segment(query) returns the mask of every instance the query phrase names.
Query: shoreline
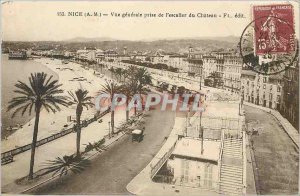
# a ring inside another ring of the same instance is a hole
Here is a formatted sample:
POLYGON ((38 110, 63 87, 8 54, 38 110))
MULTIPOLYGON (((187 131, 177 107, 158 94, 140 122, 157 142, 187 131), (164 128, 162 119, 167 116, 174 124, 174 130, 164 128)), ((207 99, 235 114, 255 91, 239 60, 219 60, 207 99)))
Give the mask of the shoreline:
POLYGON ((30 114, 26 113, 22 116, 21 114, 17 114, 14 118, 10 118, 14 110, 7 112, 8 101, 15 96, 13 90, 15 90, 15 85, 18 80, 25 82, 28 80, 28 76, 30 76, 30 73, 37 72, 44 72, 48 75, 53 75, 53 78, 59 80, 58 74, 41 63, 34 60, 35 59, 23 60, 8 60, 8 54, 1 54, 1 61, 2 65, 1 72, 2 79, 1 92, 2 93, 1 108, 2 113, 1 120, 2 124, 1 125, 2 130, 1 135, 1 140, 3 140, 16 132, 19 129, 8 130, 9 127, 15 128, 19 125, 25 126, 24 125, 34 118, 34 114, 28 115, 30 114), (19 76, 18 73, 23 73, 19 76))
MULTIPOLYGON (((90 96, 95 96, 101 86, 104 82, 105 76, 100 78, 93 74, 90 70, 86 70, 79 64, 71 62, 68 64, 62 64, 61 61, 56 59, 52 60, 49 58, 42 58, 32 60, 41 64, 57 74, 59 79, 59 83, 62 84, 62 88, 64 91, 63 95, 68 96, 68 91, 73 91, 79 88, 83 88, 89 91, 90 96), (75 77, 83 77, 87 79, 86 81, 70 81, 75 77), (69 70, 73 68, 73 71, 69 70)), ((38 139, 41 139, 56 133, 60 132, 67 124, 67 127, 73 126, 73 122, 67 122, 67 117, 70 116, 75 119, 75 106, 68 107, 70 108, 61 107, 61 111, 56 113, 49 113, 43 109, 40 116, 40 123, 39 128, 38 139)), ((4 152, 26 144, 31 143, 32 135, 32 131, 34 123, 34 117, 23 124, 23 127, 15 131, 4 140, 2 140, 2 152, 4 152)), ((88 110, 84 110, 82 114, 82 120, 88 119, 92 117, 95 113, 95 109, 93 108, 88 110)))

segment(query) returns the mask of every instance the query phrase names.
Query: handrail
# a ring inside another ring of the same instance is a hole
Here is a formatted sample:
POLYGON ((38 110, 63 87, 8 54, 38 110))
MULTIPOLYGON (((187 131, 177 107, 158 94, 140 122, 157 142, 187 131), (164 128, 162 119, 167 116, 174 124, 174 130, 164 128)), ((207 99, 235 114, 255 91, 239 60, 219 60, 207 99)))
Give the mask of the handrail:
MULTIPOLYGON (((221 142, 220 151, 218 165, 219 172, 218 177, 220 183, 221 177, 221 170, 222 158, 223 154, 224 142, 224 130, 221 130, 221 142)), ((219 189, 220 191, 220 187, 219 185, 219 189)))
POLYGON ((177 141, 172 145, 172 146, 163 156, 155 165, 156 166, 151 167, 151 170, 150 175, 151 179, 152 179, 161 167, 165 162, 171 155, 176 145, 177 141))
MULTIPOLYGON (((52 141, 57 139, 70 133, 73 132, 73 128, 69 128, 69 129, 62 130, 61 132, 57 133, 37 141, 36 146, 37 147, 38 147, 52 141)), ((31 149, 31 145, 33 144, 28 144, 23 146, 4 152, 5 153, 1 153, 1 161, 7 157, 14 156, 16 155, 24 152, 31 149)), ((89 124, 97 120, 107 114, 110 110, 110 108, 108 108, 108 109, 98 115, 99 116, 95 115, 92 119, 87 120, 87 124, 89 124)))

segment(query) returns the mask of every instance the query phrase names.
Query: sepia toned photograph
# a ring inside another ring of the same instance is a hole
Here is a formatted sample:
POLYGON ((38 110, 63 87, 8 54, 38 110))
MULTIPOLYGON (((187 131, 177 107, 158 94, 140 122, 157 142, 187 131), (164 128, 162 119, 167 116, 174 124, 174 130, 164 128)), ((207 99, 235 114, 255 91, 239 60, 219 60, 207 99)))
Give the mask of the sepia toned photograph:
POLYGON ((284 1, 200 1, 100 1, 16 1, 2 0, 1 8, 1 194, 6 195, 229 195, 299 195, 299 1, 284 1))

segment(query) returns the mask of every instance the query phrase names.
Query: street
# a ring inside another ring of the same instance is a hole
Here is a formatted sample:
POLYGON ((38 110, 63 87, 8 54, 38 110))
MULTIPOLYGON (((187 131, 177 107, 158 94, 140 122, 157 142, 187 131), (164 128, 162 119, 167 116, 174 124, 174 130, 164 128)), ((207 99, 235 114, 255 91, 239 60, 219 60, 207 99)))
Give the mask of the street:
POLYGON ((257 168, 253 168, 258 172, 253 172, 256 177, 256 187, 259 194, 298 194, 298 179, 299 167, 298 163, 299 159, 299 150, 286 133, 280 126, 278 121, 270 114, 266 112, 249 106, 245 106, 246 118, 246 123, 250 123, 254 124, 254 127, 262 127, 262 131, 257 134, 252 136, 254 149, 254 155, 256 162, 257 168))
POLYGON ((172 129, 175 117, 175 113, 170 111, 161 112, 160 110, 151 110, 145 124, 145 133, 144 140, 139 143, 131 141, 131 135, 126 135, 110 147, 109 149, 92 160, 91 166, 79 174, 71 174, 63 177, 41 187, 37 190, 27 194, 109 194, 129 194, 125 187, 151 160, 161 147, 166 138, 172 129))

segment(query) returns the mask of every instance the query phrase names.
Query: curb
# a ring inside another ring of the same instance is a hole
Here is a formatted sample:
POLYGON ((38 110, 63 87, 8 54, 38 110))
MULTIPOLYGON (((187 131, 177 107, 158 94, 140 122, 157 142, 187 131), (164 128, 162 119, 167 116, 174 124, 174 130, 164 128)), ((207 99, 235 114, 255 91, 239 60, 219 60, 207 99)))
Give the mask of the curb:
MULTIPOLYGON (((287 130, 287 129, 274 113, 274 110, 269 108, 265 108, 261 106, 253 105, 247 102, 244 102, 244 105, 246 105, 250 107, 262 110, 272 115, 280 124, 282 128, 286 133, 292 141, 296 146, 299 150, 299 144, 292 138, 290 134, 287 130)), ((298 134, 298 139, 299 137, 299 132, 298 134)), ((284 118, 283 116, 282 118, 284 118)))
MULTIPOLYGON (((51 177, 40 183, 26 189, 18 193, 19 194, 23 194, 40 186, 60 176, 60 174, 56 174, 56 175, 51 177)), ((127 134, 125 132, 121 132, 122 134, 122 135, 109 144, 104 147, 106 148, 113 144, 127 134)), ((87 157, 87 159, 90 159, 98 154, 100 154, 103 152, 96 151, 95 153, 87 157)), ((72 168, 67 169, 69 170, 72 168)))

